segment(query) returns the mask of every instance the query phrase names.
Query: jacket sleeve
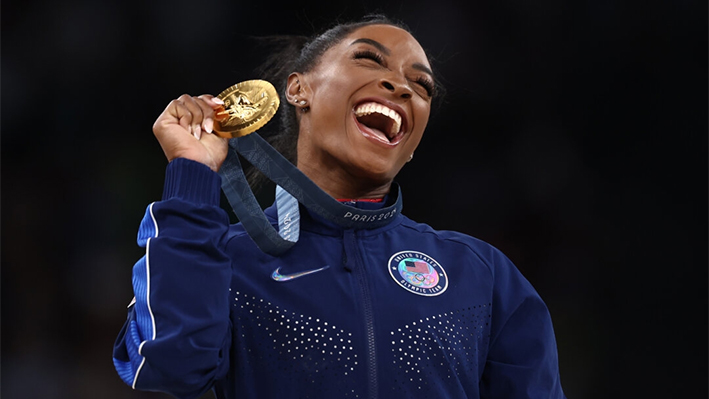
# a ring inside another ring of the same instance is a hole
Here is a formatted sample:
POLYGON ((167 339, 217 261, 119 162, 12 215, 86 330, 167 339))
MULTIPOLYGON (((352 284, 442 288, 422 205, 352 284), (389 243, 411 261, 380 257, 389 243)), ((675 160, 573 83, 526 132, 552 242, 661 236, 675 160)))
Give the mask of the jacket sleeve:
POLYGON ((481 398, 492 399, 500 398, 511 399, 515 398, 536 399, 561 399, 565 398, 560 382, 557 348, 550 314, 545 304, 532 286, 506 256, 497 250, 493 252, 494 285, 489 350, 480 386, 481 398))
POLYGON ((184 159, 175 159, 167 167, 163 199, 148 206, 138 232, 138 244, 146 249, 145 255, 133 267, 132 283, 135 296, 134 302, 129 308, 128 317, 114 345, 113 358, 115 368, 122 380, 135 389, 166 392, 181 398, 196 398, 210 388, 214 381, 224 376, 229 366, 229 352, 231 332, 229 313, 230 260, 224 253, 225 241, 229 223, 228 215, 219 207, 220 195, 220 177, 202 164, 184 159))

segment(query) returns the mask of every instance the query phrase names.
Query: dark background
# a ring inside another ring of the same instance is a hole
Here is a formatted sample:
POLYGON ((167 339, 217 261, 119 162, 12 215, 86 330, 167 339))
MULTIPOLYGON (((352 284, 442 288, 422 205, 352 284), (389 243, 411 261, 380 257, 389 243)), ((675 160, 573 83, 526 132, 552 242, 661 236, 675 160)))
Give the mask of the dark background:
POLYGON ((166 395, 134 392, 122 383, 113 369, 110 353, 131 296, 131 266, 144 253, 135 243, 138 224, 148 203, 160 198, 166 161, 150 128, 169 101, 183 93, 216 93, 239 81, 250 79, 260 52, 244 39, 249 34, 310 33, 331 22, 380 10, 407 23, 433 58, 435 68, 450 91, 431 122, 414 159, 398 176, 405 196, 404 212, 413 219, 476 236, 502 249, 535 286, 549 306, 556 329, 563 386, 569 398, 664 398, 707 397, 707 5, 705 1, 640 2, 636 4, 611 0, 539 1, 505 0, 463 3, 443 0, 348 3, 325 1, 265 2, 203 1, 3 1, 2 5, 2 398, 160 398, 166 395))

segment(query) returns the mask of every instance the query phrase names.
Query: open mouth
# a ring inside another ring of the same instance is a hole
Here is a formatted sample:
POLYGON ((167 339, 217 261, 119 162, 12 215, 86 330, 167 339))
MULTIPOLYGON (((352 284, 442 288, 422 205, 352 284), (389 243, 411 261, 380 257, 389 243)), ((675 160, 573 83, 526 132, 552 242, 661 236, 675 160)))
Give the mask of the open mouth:
POLYGON ((354 111, 356 120, 373 138, 383 143, 390 144, 395 144, 399 142, 403 136, 402 121, 402 117, 399 113, 388 107, 380 103, 374 102, 365 102, 355 107, 354 111))

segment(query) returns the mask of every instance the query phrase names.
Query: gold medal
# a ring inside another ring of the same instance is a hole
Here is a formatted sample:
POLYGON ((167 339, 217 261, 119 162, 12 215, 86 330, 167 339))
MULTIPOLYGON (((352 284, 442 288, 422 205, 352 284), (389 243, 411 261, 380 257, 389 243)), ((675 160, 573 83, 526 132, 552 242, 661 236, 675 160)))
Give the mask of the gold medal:
POLYGON ((234 85, 225 90, 216 97, 225 102, 223 108, 216 111, 216 122, 214 130, 219 136, 230 138, 245 136, 261 128, 275 115, 280 103, 279 97, 274 86, 265 80, 248 80, 234 85))

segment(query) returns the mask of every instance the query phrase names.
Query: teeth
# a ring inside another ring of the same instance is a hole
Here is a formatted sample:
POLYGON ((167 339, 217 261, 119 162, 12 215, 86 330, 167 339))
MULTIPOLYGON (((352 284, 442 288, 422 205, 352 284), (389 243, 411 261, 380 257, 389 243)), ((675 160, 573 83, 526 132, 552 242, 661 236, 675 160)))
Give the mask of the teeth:
POLYGON ((362 104, 355 109, 355 113, 358 117, 374 113, 378 113, 388 117, 394 121, 389 133, 387 134, 391 135, 397 135, 401 126, 402 118, 397 112, 381 104, 375 102, 371 102, 362 104))

